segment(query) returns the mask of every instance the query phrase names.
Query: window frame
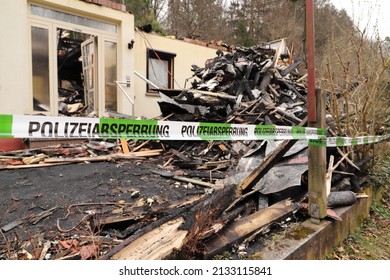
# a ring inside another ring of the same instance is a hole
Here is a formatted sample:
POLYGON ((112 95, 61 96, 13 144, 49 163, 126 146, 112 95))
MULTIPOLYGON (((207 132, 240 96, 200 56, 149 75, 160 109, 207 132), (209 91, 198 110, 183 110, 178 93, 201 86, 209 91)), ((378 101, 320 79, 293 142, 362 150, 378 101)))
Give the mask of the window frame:
MULTIPOLYGON (((167 61, 168 63, 168 85, 167 89, 173 89, 174 87, 174 58, 176 57, 176 53, 172 53, 159 50, 151 49, 152 48, 147 48, 146 66, 146 70, 147 78, 148 80, 150 78, 149 71, 150 71, 149 66, 149 59, 157 59, 163 61, 167 61)), ((153 96, 157 96, 159 95, 156 89, 152 88, 151 87, 147 82, 146 84, 146 94, 149 95, 153 96)))
POLYGON ((29 106, 31 112, 35 114, 41 114, 46 115, 55 113, 58 109, 58 104, 56 107, 56 99, 53 93, 56 87, 56 82, 51 73, 53 72, 56 67, 55 61, 51 57, 52 53, 55 51, 53 46, 54 46, 52 34, 53 30, 52 25, 45 22, 31 20, 29 26, 29 58, 30 56, 29 65, 29 79, 30 83, 29 106), (48 34, 48 70, 48 80, 49 84, 48 87, 49 91, 48 95, 49 101, 49 110, 45 111, 35 110, 34 107, 34 85, 33 60, 32 33, 31 33, 33 28, 39 28, 47 30, 48 34))

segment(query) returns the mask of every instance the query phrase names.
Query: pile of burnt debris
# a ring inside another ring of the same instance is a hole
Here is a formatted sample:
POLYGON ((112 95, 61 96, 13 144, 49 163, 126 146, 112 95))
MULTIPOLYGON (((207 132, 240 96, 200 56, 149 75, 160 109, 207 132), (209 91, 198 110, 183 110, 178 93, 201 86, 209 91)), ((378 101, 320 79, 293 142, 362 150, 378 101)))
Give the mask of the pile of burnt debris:
MULTIPOLYGON (((144 200, 141 204, 130 201, 120 201, 109 206, 113 208, 97 218, 93 211, 88 212, 94 228, 93 240, 86 240, 85 236, 78 241, 91 246, 86 257, 79 251, 76 258, 125 259, 211 258, 242 243, 242 249, 273 224, 282 223, 299 213, 307 217, 308 140, 228 141, 139 141, 122 139, 111 141, 87 141, 78 145, 62 145, 0 154, 1 169, 27 168, 34 165, 42 167, 63 164, 99 161, 145 160, 151 157, 159 157, 161 161, 152 174, 164 180, 180 182, 198 190, 196 194, 185 199, 160 203, 158 199, 150 200, 135 190, 131 194, 131 198, 137 197, 144 200), (100 232, 104 222, 105 228, 120 221, 122 230, 100 232), (99 242, 107 246, 96 247, 99 242)), ((306 125, 307 106, 305 76, 297 70, 303 61, 294 59, 281 40, 276 46, 264 45, 247 48, 236 48, 233 53, 224 54, 218 50, 216 57, 207 61, 204 67, 192 66, 195 78, 190 89, 180 90, 160 90, 162 99, 159 103, 164 120, 221 122, 228 123, 283 125, 306 125)), ((371 157, 354 162, 350 159, 351 154, 341 148, 328 148, 329 175, 327 179, 332 192, 343 192, 343 205, 355 203, 362 185, 369 179, 362 177, 360 169, 371 157)), ((329 195, 328 214, 332 219, 340 219, 330 208, 340 206, 340 200, 329 195)), ((61 259, 74 258, 74 255, 61 253, 61 259)), ((64 250, 73 246, 63 241, 64 250)), ((2 229, 11 230, 5 224, 2 229)))
POLYGON ((175 90, 161 90, 162 100, 159 104, 164 116, 174 111, 173 118, 185 120, 192 119, 231 123, 296 125, 300 124, 307 114, 305 75, 301 75, 297 68, 304 62, 300 59, 293 61, 292 55, 288 51, 282 39, 277 45, 263 45, 247 48, 235 48, 235 52, 225 54, 221 51, 217 51, 217 57, 207 60, 204 67, 192 66, 195 78, 190 89, 181 91, 175 90))

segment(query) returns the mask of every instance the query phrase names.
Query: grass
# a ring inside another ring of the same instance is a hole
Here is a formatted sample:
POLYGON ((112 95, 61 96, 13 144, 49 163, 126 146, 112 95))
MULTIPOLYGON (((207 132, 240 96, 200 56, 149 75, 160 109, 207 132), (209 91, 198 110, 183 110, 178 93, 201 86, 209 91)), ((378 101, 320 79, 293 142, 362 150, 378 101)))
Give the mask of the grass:
POLYGON ((357 231, 352 234, 337 248, 333 252, 328 255, 326 259, 353 260, 390 260, 390 232, 388 231, 390 224, 390 211, 389 207, 382 204, 383 203, 375 202, 371 209, 371 217, 365 221, 361 227, 357 231))

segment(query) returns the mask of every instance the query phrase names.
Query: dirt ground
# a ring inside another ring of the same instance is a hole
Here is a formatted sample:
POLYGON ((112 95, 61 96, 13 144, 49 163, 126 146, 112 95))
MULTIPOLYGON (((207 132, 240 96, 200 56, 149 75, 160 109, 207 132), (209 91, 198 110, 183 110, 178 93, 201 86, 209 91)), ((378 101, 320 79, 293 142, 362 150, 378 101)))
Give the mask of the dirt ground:
MULTIPOLYGON (((230 150, 229 155, 216 144, 210 148, 195 142, 172 146, 183 153, 178 154, 170 150, 158 156, 153 156, 142 159, 118 159, 111 161, 72 163, 63 165, 39 167, 39 163, 30 167, 22 165, 14 169, 0 169, 0 259, 59 259, 73 255, 66 249, 73 249, 76 253, 91 240, 83 241, 81 237, 107 237, 108 243, 95 250, 101 256, 132 234, 131 229, 139 224, 150 223, 170 213, 170 205, 180 206, 209 192, 211 188, 169 178, 155 172, 162 171, 199 181, 216 183, 215 178, 224 179, 234 169, 240 156, 238 152, 247 146, 243 145, 230 150), (196 170, 179 158, 185 156, 191 157, 189 162, 194 164, 215 162, 219 164, 206 170, 196 170), (51 242, 46 254, 40 255, 47 242, 51 242), (208 152, 200 161, 198 155, 207 148, 208 152), (126 220, 122 221, 118 219, 113 222, 108 219, 123 216, 126 220), (202 172, 201 178, 195 177, 198 172, 202 172), (105 225, 102 220, 108 221, 105 225), (194 178, 191 172, 195 172, 194 178)), ((114 152, 93 150, 97 153, 104 155, 114 152)), ((85 255, 86 259, 94 259, 98 256, 85 255)), ((38 149, 33 153, 38 154, 44 149, 38 149)), ((150 149, 155 149, 155 145, 151 145, 150 149)), ((77 157, 71 154, 71 160, 77 157)), ((54 148, 55 151, 66 149, 54 148)), ((21 153, 10 153, 17 155, 21 153)))
MULTIPOLYGON (((182 165, 180 169, 166 164, 170 155, 142 159, 122 160, 85 163, 75 163, 46 167, 5 170, 0 170, 0 259, 56 259, 62 256, 69 256, 71 248, 77 247, 77 252, 81 252, 83 247, 89 248, 91 244, 82 240, 81 236, 89 237, 93 236, 108 237, 109 243, 99 247, 99 253, 107 252, 116 245, 115 240, 127 238, 121 234, 130 224, 112 223, 105 227, 96 228, 94 224, 96 217, 104 218, 105 214, 111 215, 115 213, 121 214, 120 210, 136 206, 144 211, 130 211, 128 215, 141 216, 147 213, 165 213, 160 209, 176 203, 178 205, 204 194, 207 188, 167 178, 155 173, 156 170, 186 171, 182 165), (51 245, 45 254, 41 255, 44 243, 50 241, 51 245), (77 245, 72 244, 77 239, 77 245), (165 164, 165 170, 161 167, 165 164)), ((352 235, 330 255, 328 259, 389 259, 390 253, 388 228, 390 219, 389 188, 383 195, 383 204, 375 204, 372 215, 356 235, 352 235)), ((382 169, 381 174, 385 174, 381 184, 388 183, 390 163, 389 157, 385 164, 380 165, 382 169)), ((285 224, 277 224, 276 230, 284 230, 285 224)), ((265 242, 254 242, 253 246, 264 246, 265 242)), ((231 251, 227 256, 219 256, 223 259, 233 258, 231 251)), ((145 220, 152 221, 159 218, 153 215, 145 220)), ((85 258, 95 258, 87 251, 85 258)), ((272 240, 272 234, 264 238, 272 240)), ((227 169, 219 174, 228 174, 227 169)))
MULTIPOLYGON (((182 184, 168 178, 164 178, 151 172, 158 168, 159 161, 151 158, 150 159, 108 162, 80 163, 40 168, 5 170, 0 170, 0 226, 4 227, 20 220, 21 225, 5 231, 3 227, 3 235, 0 239, 0 256, 14 250, 24 242, 31 239, 38 234, 41 240, 51 240, 67 238, 72 233, 69 229, 76 228, 89 211, 100 211, 109 210, 110 206, 122 203, 132 204, 143 201, 152 205, 161 205, 166 202, 181 200, 205 192, 204 188, 182 184), (46 217, 40 217, 43 212, 51 209, 46 217)), ((84 232, 88 235, 92 233, 84 232)))

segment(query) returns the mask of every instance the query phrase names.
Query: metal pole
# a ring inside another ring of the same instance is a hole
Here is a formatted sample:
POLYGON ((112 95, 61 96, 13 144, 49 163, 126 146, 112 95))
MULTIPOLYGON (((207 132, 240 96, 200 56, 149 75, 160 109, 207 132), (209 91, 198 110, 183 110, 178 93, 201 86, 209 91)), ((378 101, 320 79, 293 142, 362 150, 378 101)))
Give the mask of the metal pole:
POLYGON ((314 21, 314 0, 306 0, 306 48, 307 60, 308 82, 308 122, 316 122, 317 118, 316 117, 316 94, 315 89, 316 85, 315 76, 315 44, 314 21))
POLYGON ((136 71, 133 72, 140 78, 150 85, 157 89, 158 91, 159 87, 149 80, 136 71))
POLYGON ((123 87, 122 88, 121 84, 125 84, 128 85, 129 83, 129 81, 115 81, 115 82, 122 92, 130 102, 132 105, 132 115, 134 115, 134 105, 135 103, 127 93, 123 87))

